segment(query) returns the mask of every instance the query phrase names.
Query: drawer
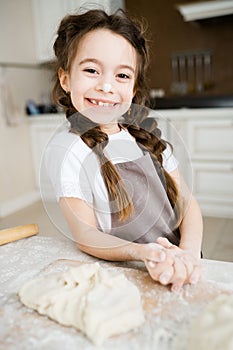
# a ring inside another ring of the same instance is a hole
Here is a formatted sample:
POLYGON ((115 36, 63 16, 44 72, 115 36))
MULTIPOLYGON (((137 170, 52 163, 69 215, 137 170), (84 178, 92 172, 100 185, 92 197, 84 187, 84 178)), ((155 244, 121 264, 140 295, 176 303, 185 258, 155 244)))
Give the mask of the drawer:
POLYGON ((233 218, 233 164, 227 163, 210 163, 206 164, 201 162, 193 162, 193 192, 198 201, 200 205, 204 215, 206 215, 233 218))
POLYGON ((220 160, 233 160, 233 119, 228 118, 230 119, 208 120, 203 121, 199 120, 193 120, 188 122, 187 136, 188 148, 192 159, 220 160))

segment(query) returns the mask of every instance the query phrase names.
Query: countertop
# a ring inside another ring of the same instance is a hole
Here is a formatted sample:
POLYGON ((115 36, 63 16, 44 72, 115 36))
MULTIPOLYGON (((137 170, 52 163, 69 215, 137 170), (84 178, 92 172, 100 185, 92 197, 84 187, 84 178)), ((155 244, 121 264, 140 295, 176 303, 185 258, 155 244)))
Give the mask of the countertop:
MULTIPOLYGON (((61 238, 37 236, 32 237, 0 246, 0 264, 1 268, 0 281, 0 349, 9 350, 47 350, 97 349, 82 335, 73 329, 61 326, 43 316, 37 316, 33 310, 29 312, 19 301, 17 293, 20 288, 25 282, 41 273, 44 269, 60 259, 76 260, 86 262, 100 261, 79 251, 71 240, 64 239, 61 234, 61 238)), ((172 319, 153 328, 153 322, 144 327, 130 340, 125 336, 121 339, 110 340, 101 349, 126 349, 130 347, 134 349, 149 349, 163 339, 162 350, 172 349, 170 329, 172 325, 172 319), (165 343, 166 334, 168 343, 165 343)), ((206 284, 213 292, 219 289, 231 294, 233 290, 233 263, 207 260, 203 258, 202 263, 204 270, 204 280, 206 284)), ((180 303, 182 311, 174 320, 175 324, 179 321, 180 326, 175 326, 176 334, 174 334, 174 323, 173 326, 173 337, 177 335, 187 321, 187 317, 195 315, 196 309, 185 300, 184 296, 195 294, 198 286, 185 286, 181 294, 173 294, 168 287, 159 287, 164 290, 162 294, 167 303, 180 303)), ((136 262, 120 263, 114 263, 101 261, 101 265, 108 266, 143 269, 141 264, 136 262)), ((204 284, 201 291, 205 293, 204 284)), ((154 322, 160 322, 156 317, 154 322)))
POLYGON ((185 95, 181 96, 167 96, 155 98, 150 98, 150 107, 154 109, 165 109, 188 108, 198 109, 203 108, 233 108, 233 95, 185 95))
MULTIPOLYGON (((211 119, 209 120, 229 119, 229 118, 233 120, 233 107, 225 108, 192 108, 184 107, 182 108, 157 109, 157 108, 149 110, 149 116, 157 119, 186 120, 195 119, 193 120, 211 119)), ((63 125, 63 123, 67 123, 67 121, 64 114, 46 114, 44 115, 37 115, 28 117, 28 124, 33 127, 42 126, 40 125, 51 127, 49 126, 56 127, 63 125)))

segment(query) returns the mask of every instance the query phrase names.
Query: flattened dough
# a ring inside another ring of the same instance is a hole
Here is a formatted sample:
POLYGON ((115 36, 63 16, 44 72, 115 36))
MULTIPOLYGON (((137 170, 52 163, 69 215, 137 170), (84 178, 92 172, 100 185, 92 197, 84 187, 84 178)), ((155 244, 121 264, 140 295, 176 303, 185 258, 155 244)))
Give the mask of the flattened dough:
POLYGON ((224 294, 219 296, 207 305, 200 313, 191 325, 187 338, 188 350, 233 350, 233 295, 226 295, 224 294))
POLYGON ((116 272, 111 269, 102 268, 97 262, 93 264, 84 264, 76 268, 72 268, 66 272, 47 275, 27 282, 19 291, 19 296, 22 303, 28 307, 36 310, 40 314, 45 315, 65 326, 71 326, 81 331, 91 340, 98 345, 102 344, 105 339, 112 336, 127 332, 143 324, 145 320, 144 317, 140 293, 137 287, 125 277, 122 273, 116 272))

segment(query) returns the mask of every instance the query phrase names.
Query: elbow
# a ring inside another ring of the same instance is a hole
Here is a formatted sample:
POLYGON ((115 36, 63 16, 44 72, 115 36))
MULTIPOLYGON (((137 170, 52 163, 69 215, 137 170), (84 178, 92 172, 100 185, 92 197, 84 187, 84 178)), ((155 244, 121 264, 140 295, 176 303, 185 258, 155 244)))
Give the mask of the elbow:
POLYGON ((79 244, 81 243, 76 243, 76 247, 82 252, 91 256, 95 256, 94 252, 92 251, 91 247, 86 246, 88 245, 79 244))

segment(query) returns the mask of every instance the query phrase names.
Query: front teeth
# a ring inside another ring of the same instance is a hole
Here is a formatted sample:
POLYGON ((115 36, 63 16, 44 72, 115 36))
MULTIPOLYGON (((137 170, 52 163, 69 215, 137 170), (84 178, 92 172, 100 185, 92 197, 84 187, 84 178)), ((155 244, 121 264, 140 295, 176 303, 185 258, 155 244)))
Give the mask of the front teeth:
POLYGON ((91 103, 92 103, 99 106, 108 107, 112 107, 115 105, 112 103, 105 103, 101 101, 98 101, 90 99, 91 103))

